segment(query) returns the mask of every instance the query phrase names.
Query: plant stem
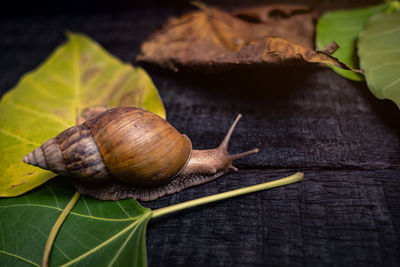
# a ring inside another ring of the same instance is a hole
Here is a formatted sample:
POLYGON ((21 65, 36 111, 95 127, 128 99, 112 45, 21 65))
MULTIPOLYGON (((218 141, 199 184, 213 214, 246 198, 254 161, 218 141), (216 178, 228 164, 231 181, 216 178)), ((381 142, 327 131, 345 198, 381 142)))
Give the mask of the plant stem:
POLYGON ((204 204, 221 200, 241 195, 263 190, 277 187, 286 185, 297 182, 303 180, 304 174, 300 172, 295 174, 287 177, 272 181, 239 189, 230 191, 201 198, 181 203, 152 211, 152 218, 155 218, 161 216, 181 210, 204 204))
POLYGON ((71 199, 60 215, 55 223, 52 228, 48 237, 44 251, 42 259, 42 262, 41 267, 45 267, 49 266, 49 260, 52 247, 56 237, 63 223, 70 212, 81 195, 77 192, 76 191, 74 195, 71 199))

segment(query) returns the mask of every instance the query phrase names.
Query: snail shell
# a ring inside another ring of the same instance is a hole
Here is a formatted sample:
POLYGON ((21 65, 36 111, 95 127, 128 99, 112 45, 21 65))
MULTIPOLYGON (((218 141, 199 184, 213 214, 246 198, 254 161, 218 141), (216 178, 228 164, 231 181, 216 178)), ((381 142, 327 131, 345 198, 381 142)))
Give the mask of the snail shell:
POLYGON ((234 155, 230 155, 227 151, 229 139, 240 116, 235 121, 221 145, 215 149, 205 150, 192 150, 192 146, 188 137, 179 133, 176 129, 165 120, 154 114, 138 108, 130 107, 120 107, 107 110, 91 117, 82 124, 69 128, 23 157, 24 162, 69 177, 79 192, 101 199, 114 200, 131 197, 143 200, 154 200, 166 194, 170 194, 180 191, 185 188, 196 185, 215 179, 230 169, 238 170, 230 163, 234 160, 249 154, 258 152, 257 149, 234 155))
POLYGON ((190 157, 192 146, 188 137, 179 133, 173 126, 155 114, 133 107, 120 107, 103 112, 80 125, 72 127, 62 132, 58 136, 47 141, 31 153, 24 157, 23 161, 60 174, 68 174, 88 180, 90 179, 99 180, 111 177, 128 184, 141 187, 156 186, 167 183, 182 170, 190 157))

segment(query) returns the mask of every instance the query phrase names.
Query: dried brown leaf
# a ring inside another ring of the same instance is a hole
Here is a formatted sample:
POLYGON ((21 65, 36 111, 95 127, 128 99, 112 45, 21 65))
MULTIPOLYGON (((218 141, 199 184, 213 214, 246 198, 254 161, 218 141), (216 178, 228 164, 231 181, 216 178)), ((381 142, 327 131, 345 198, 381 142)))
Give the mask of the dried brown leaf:
POLYGON ((157 31, 142 44, 141 53, 138 57, 139 61, 155 64, 177 71, 181 68, 186 67, 210 71, 217 71, 248 66, 252 67, 266 65, 288 66, 309 63, 328 63, 342 68, 349 69, 348 67, 330 55, 335 50, 334 45, 321 51, 314 51, 313 47, 314 29, 313 19, 315 15, 309 7, 296 5, 275 5, 243 9, 229 13, 220 10, 200 3, 195 3, 201 11, 192 12, 180 17, 172 17, 157 31))

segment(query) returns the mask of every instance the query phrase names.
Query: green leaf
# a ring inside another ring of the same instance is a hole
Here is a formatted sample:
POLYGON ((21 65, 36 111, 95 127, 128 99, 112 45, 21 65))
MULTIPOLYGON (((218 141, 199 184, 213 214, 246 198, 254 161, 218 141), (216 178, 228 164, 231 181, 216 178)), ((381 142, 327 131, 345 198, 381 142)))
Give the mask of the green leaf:
MULTIPOLYGON (((338 11, 326 12, 319 20, 316 27, 316 44, 318 49, 322 49, 327 46, 330 42, 334 41, 339 45, 339 49, 332 55, 353 68, 358 68, 358 60, 356 56, 356 42, 358 34, 363 28, 365 24, 371 16, 385 10, 388 6, 388 4, 383 4, 366 8, 338 11)), ((331 65, 327 65, 330 67, 336 72, 342 76, 352 80, 359 81, 363 81, 363 76, 352 71, 341 69, 331 65)))
MULTIPOLYGON (((152 214, 151 210, 140 206, 136 200, 129 199, 116 202, 106 201, 99 201, 91 198, 81 197, 67 218, 58 234, 50 259, 50 266, 72 265, 79 266, 147 266, 145 237, 147 224, 152 214)), ((1 199, 0 204, 0 261, 2 266, 40 266, 42 258, 43 249, 52 226, 75 192, 66 180, 60 178, 51 181, 26 195, 15 198, 1 199)))
MULTIPOLYGON (((95 200, 91 198, 81 197, 64 222, 56 238, 50 259, 50 266, 133 266, 138 267, 147 265, 145 237, 147 224, 150 219, 185 209, 237 196, 299 182, 303 179, 303 173, 297 173, 284 178, 197 199, 162 208, 152 211, 139 205, 137 201, 133 199, 121 200, 116 202, 95 200)), ((69 202, 75 191, 67 181, 59 175, 59 179, 54 179, 23 196, 12 198, 0 199, 0 262, 5 266, 40 266, 46 241, 54 224, 69 202)))
POLYGON ((84 35, 68 33, 68 41, 56 49, 45 62, 34 71, 23 76, 15 87, 2 98, 0 106, 0 196, 17 196, 43 183, 55 175, 51 172, 39 169, 22 162, 23 156, 42 144, 46 140, 55 136, 62 131, 76 124, 76 119, 86 108, 100 106, 110 107, 124 105, 139 106, 165 118, 165 111, 156 89, 148 75, 141 68, 134 68, 129 64, 123 63, 103 49, 100 45, 84 35))
POLYGON ((368 87, 377 98, 384 99, 389 99, 395 102, 400 109, 400 11, 392 14, 381 13, 374 16, 369 20, 364 30, 360 32, 358 43, 358 52, 361 67, 365 70, 365 75, 368 87))

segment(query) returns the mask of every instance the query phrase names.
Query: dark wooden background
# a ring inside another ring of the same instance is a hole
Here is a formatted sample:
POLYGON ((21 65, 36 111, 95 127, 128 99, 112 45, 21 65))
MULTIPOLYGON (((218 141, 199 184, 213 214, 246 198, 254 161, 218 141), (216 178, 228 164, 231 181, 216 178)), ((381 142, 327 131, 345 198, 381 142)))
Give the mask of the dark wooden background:
MULTIPOLYGON (((209 148, 218 145, 238 112, 244 115, 233 136, 230 151, 237 152, 258 147, 261 152, 238 161, 239 172, 227 174, 217 180, 150 203, 142 203, 146 207, 157 208, 282 177, 300 171, 305 172, 305 179, 301 183, 248 195, 184 211, 149 221, 147 240, 149 266, 400 266, 400 111, 392 102, 375 99, 364 83, 346 80, 329 69, 309 67, 264 69, 255 71, 238 71, 209 76, 196 73, 176 74, 144 65, 157 87, 166 107, 168 119, 177 129, 190 137, 195 148, 209 148)), ((60 2, 40 1, 25 5, 17 1, 0 12, 0 94, 12 88, 23 74, 35 68, 65 39, 64 32, 68 30, 85 33, 99 42, 109 51, 124 61, 134 63, 141 42, 171 15, 178 15, 193 8, 185 1, 151 1, 138 4, 119 1, 60 2)), ((366 5, 377 1, 301 1, 310 3, 319 11, 366 5)), ((207 2, 226 7, 262 4, 267 1, 225 1, 207 2)))

